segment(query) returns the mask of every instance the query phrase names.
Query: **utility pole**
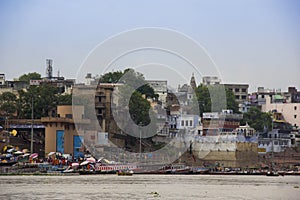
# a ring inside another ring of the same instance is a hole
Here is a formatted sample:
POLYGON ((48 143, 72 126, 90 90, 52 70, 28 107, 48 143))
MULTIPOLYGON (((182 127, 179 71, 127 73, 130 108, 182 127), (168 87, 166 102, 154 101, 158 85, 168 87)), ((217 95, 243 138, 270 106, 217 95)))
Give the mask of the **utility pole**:
POLYGON ((141 159, 141 128, 140 131, 140 139, 139 137, 140 141, 139 147, 140 157, 140 161, 141 159))
POLYGON ((33 153, 33 120, 34 122, 33 117, 34 117, 33 112, 33 97, 32 95, 31 109, 31 141, 30 148, 30 152, 33 153))
POLYGON ((142 124, 143 126, 142 122, 139 123, 140 127, 140 133, 139 137, 140 135, 139 139, 140 139, 139 149, 140 157, 139 155, 140 158, 140 162, 141 160, 141 153, 142 149, 141 140, 141 134, 142 124))

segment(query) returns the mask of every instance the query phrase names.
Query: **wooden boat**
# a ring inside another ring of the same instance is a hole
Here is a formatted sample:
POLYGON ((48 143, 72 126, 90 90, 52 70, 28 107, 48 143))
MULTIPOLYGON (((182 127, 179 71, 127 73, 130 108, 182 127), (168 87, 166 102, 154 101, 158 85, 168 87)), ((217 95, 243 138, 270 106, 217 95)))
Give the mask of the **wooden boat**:
POLYGON ((267 172, 266 176, 279 176, 279 174, 275 171, 271 171, 267 172))
POLYGON ((118 171, 116 174, 119 176, 132 176, 133 175, 133 171, 129 170, 131 171, 118 171))

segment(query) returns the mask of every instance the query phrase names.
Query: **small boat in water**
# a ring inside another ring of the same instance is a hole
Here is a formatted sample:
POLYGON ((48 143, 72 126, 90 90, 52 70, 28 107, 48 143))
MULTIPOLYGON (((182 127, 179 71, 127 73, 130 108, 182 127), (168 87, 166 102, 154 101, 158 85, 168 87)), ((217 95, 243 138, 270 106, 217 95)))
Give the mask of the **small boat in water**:
POLYGON ((274 171, 268 171, 266 175, 267 176, 279 176, 278 172, 274 171))
POLYGON ((126 170, 124 171, 118 171, 116 174, 119 176, 132 176, 134 172, 132 170, 128 171, 130 170, 126 170))

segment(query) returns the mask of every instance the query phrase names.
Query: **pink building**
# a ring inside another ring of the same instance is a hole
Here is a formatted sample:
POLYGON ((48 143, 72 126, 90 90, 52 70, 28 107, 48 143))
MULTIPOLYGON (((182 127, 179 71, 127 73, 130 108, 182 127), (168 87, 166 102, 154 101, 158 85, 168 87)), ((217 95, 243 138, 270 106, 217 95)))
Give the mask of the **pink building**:
POLYGON ((266 103, 262 105, 262 112, 267 112, 275 110, 280 113, 282 113, 283 116, 285 120, 286 121, 295 127, 299 128, 300 126, 300 103, 284 103, 272 102, 270 97, 268 96, 266 96, 266 103))

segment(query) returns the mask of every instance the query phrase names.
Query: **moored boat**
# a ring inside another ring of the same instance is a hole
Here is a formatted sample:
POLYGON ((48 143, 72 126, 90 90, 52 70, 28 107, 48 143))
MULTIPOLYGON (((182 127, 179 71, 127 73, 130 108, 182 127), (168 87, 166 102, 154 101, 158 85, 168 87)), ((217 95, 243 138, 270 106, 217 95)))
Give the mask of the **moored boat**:
POLYGON ((118 171, 116 174, 119 176, 132 176, 134 172, 132 170, 128 171, 130 170, 126 170, 124 171, 118 171))

